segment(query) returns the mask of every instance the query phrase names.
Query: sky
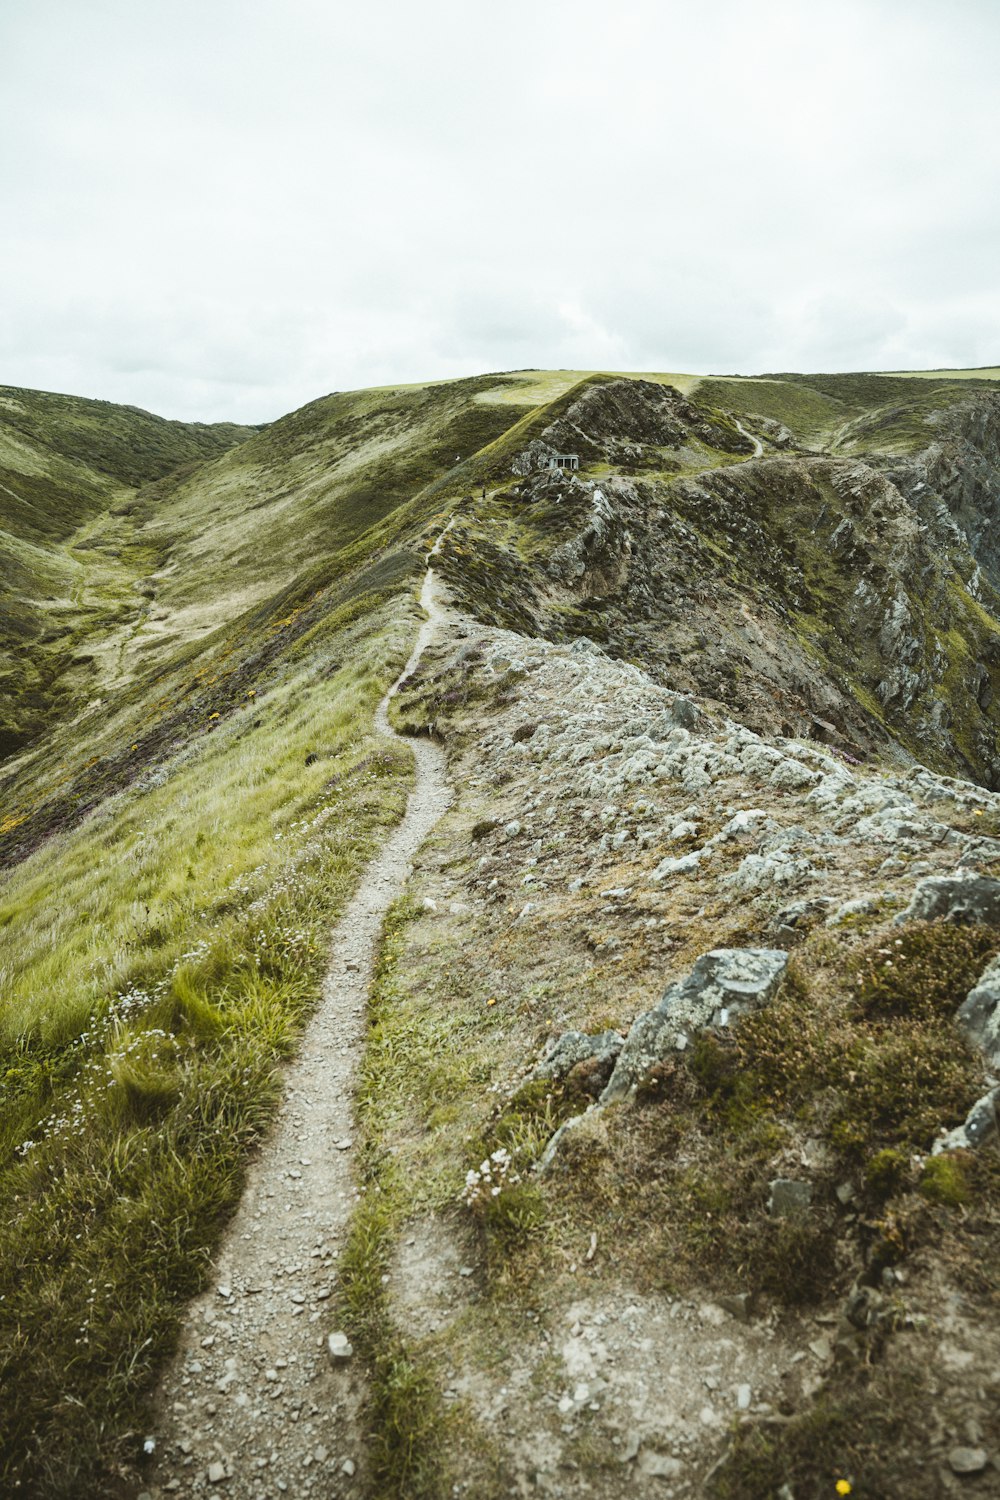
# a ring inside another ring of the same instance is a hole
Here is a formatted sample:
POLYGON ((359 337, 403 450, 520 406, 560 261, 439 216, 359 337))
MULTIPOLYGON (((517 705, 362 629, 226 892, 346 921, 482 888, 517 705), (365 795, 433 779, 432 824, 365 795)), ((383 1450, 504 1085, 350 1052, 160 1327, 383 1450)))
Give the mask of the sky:
POLYGON ((493 0, 0 0, 0 382, 126 402, 185 420, 264 422, 330 391, 531 367, 743 373, 980 366, 1000 363, 1000 4, 986 0, 493 0))

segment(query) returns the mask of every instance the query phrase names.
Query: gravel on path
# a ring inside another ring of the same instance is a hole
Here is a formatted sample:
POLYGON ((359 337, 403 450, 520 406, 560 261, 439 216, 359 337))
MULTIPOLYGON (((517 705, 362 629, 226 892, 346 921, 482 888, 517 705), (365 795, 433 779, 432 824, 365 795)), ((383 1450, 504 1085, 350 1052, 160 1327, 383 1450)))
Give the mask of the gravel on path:
MULTIPOLYGON (((245 1194, 218 1253, 209 1289, 189 1306, 178 1349, 159 1390, 155 1464, 142 1490, 146 1495, 248 1500, 276 1500, 286 1496, 338 1497, 364 1491, 366 1474, 361 1371, 327 1340, 338 1331, 333 1313, 338 1261, 357 1194, 353 1182, 354 1086, 365 1040, 367 999, 385 913, 411 874, 411 860, 451 801, 443 751, 429 740, 410 740, 417 776, 403 819, 366 871, 360 886, 332 935, 331 956, 319 1007, 308 1025, 299 1053, 286 1072, 283 1106, 260 1155, 249 1171, 245 1194)), ((386 714, 388 701, 447 619, 432 561, 441 538, 429 556, 420 600, 426 614, 407 665, 376 711, 378 733, 396 739, 386 714)))

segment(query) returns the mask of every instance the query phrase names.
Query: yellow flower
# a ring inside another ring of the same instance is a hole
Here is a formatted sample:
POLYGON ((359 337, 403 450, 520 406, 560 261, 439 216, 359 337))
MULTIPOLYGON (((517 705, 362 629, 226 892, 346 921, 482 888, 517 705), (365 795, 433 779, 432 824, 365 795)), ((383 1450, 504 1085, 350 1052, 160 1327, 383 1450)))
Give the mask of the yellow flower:
POLYGON ((214 720, 219 719, 220 715, 217 711, 208 716, 210 720, 214 720))
POLYGON ((840 1479, 836 1481, 835 1489, 837 1494, 841 1496, 848 1496, 852 1491, 852 1485, 847 1479, 840 1479))

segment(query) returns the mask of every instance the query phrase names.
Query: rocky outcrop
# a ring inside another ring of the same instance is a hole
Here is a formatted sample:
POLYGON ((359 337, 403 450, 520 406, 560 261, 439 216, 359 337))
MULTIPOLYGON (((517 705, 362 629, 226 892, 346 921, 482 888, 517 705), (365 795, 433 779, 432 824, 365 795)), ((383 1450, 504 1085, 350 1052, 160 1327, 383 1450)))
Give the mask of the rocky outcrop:
POLYGON ((938 439, 927 452, 925 468, 927 490, 931 495, 939 496, 965 544, 994 589, 1000 590, 1000 394, 989 391, 963 403, 940 422, 938 439))
POLYGON ((700 956, 689 975, 668 987, 657 1007, 639 1016, 631 1028, 600 1102, 605 1105, 632 1094, 643 1077, 658 1063, 675 1051, 686 1047, 693 1036, 711 1026, 724 1027, 743 1014, 764 1004, 774 993, 788 963, 788 954, 776 949, 716 949, 700 956))
POLYGON ((980 925, 1000 927, 1000 880, 964 872, 956 875, 930 876, 919 883, 907 908, 896 918, 897 922, 942 920, 959 925, 980 925))
POLYGON ((753 442, 740 432, 732 417, 720 412, 710 414, 685 399, 675 388, 652 381, 619 379, 587 386, 562 416, 541 434, 543 441, 560 451, 576 451, 624 465, 641 461, 647 448, 678 450, 693 439, 719 451, 750 455, 753 451, 753 442))
POLYGON ((977 985, 969 994, 957 1013, 956 1019, 970 1045, 982 1052, 991 1068, 1000 1070, 1000 959, 994 959, 983 972, 977 985))
POLYGON ((575 535, 554 550, 548 559, 546 570, 551 578, 570 586, 580 593, 596 600, 619 591, 627 581, 634 542, 616 500, 623 498, 634 502, 634 491, 627 481, 613 480, 605 484, 589 486, 589 505, 582 525, 575 535))
POLYGON ((932 1154, 937 1155, 949 1151, 975 1150, 996 1139, 998 1128, 997 1108, 1000 1101, 1000 1089, 993 1089, 975 1103, 961 1126, 949 1131, 942 1132, 932 1146, 932 1154))

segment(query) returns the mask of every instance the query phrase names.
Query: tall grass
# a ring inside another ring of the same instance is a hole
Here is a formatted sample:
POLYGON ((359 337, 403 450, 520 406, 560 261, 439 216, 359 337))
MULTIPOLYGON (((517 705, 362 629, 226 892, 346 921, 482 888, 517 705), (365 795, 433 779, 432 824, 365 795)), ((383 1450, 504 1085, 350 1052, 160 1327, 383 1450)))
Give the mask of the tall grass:
POLYGON ((402 810, 412 769, 406 751, 371 737, 373 707, 405 656, 409 631, 399 608, 364 615, 338 637, 339 669, 324 677, 308 653, 278 685, 158 771, 152 786, 113 799, 79 829, 50 841, 8 879, 0 912, 0 1491, 58 1498, 106 1494, 117 1466, 135 1452, 144 1395, 174 1336, 185 1299, 199 1288, 220 1230, 239 1197, 247 1150, 259 1138, 280 1094, 280 1070, 318 993, 327 934, 369 858, 402 810))

